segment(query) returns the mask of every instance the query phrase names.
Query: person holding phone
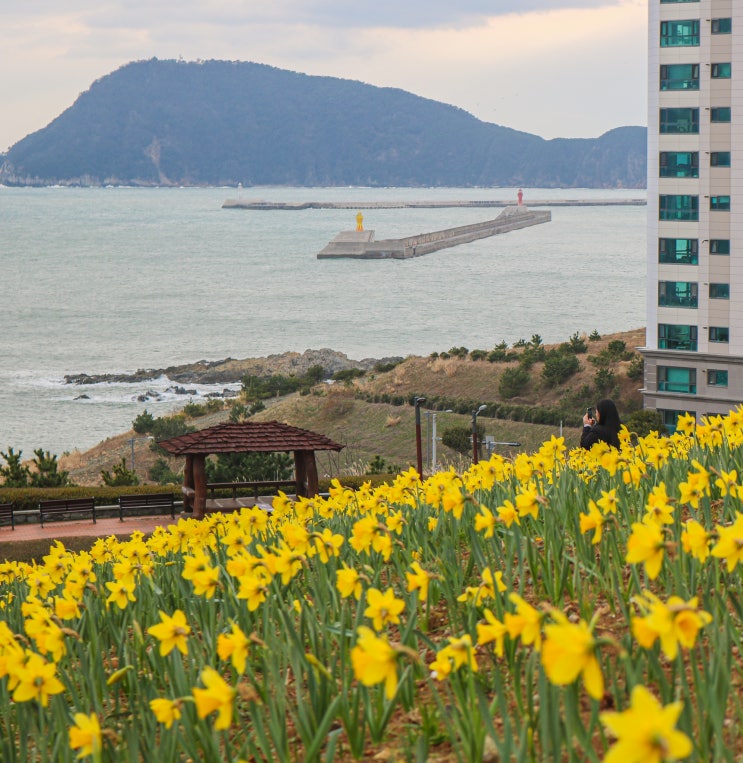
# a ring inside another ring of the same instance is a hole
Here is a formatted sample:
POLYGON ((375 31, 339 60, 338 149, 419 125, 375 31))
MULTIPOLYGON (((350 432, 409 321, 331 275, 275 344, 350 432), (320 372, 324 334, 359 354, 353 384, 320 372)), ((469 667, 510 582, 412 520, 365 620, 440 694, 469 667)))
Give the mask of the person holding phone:
POLYGON ((580 442, 581 447, 588 450, 597 442, 604 442, 618 449, 620 448, 619 433, 622 425, 615 403, 609 399, 603 399, 596 404, 595 409, 588 408, 583 417, 583 430, 580 442))

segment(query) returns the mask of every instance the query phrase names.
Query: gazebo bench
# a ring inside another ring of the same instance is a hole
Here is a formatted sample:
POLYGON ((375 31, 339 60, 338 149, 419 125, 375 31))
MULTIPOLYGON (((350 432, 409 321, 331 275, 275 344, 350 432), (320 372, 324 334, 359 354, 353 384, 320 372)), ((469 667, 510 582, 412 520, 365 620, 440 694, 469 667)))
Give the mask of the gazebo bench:
POLYGON ((91 515, 94 523, 96 523, 96 512, 94 498, 88 498, 64 499, 52 499, 39 501, 39 513, 40 523, 43 527, 45 521, 56 519, 72 519, 81 514, 91 515))
POLYGON ((135 513, 166 513, 166 509, 170 513, 172 518, 175 518, 175 503, 173 493, 153 493, 151 494, 134 494, 120 495, 118 498, 120 522, 124 520, 124 514, 126 510, 135 513))

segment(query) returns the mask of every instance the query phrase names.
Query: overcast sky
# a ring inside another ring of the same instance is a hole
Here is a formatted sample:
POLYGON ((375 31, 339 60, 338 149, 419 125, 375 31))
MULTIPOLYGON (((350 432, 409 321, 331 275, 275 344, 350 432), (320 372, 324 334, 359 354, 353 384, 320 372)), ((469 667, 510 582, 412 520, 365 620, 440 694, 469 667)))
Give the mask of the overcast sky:
POLYGON ((616 126, 646 124, 646 84, 647 0, 285 0, 0 0, 0 152, 55 118, 97 79, 131 61, 151 58, 222 59, 259 62, 304 73, 349 78, 380 86, 393 86, 462 108, 482 119, 546 137, 595 137, 616 126))

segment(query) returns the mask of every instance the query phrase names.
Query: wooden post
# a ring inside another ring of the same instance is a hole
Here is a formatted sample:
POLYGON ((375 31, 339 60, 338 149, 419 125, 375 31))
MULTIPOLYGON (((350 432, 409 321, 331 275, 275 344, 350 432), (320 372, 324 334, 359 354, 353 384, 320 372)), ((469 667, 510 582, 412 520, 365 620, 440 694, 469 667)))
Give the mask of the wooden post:
POLYGON ((305 497, 313 497, 319 492, 319 482, 316 464, 315 452, 311 450, 304 451, 295 451, 295 473, 297 485, 297 496, 301 495, 305 497))
POLYGON ((194 496, 193 515, 195 519, 201 519, 205 516, 206 494, 207 490, 206 483, 205 462, 206 458, 205 454, 195 454, 193 457, 193 475, 195 496, 194 496))
POLYGON ((193 502, 191 496, 190 491, 194 489, 193 456, 189 454, 185 458, 185 463, 183 477, 183 493, 184 511, 193 511, 193 502))

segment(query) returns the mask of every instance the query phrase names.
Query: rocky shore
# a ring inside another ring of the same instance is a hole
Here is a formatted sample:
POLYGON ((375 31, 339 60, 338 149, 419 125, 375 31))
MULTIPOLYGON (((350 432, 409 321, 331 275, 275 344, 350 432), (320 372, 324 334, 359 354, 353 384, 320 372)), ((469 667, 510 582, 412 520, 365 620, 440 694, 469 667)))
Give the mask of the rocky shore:
POLYGON ((77 373, 65 375, 65 383, 83 385, 103 383, 134 383, 150 381, 164 376, 176 384, 232 384, 241 382, 246 374, 263 377, 281 374, 289 376, 304 375, 312 366, 321 366, 327 376, 348 369, 372 370, 377 366, 399 362, 401 357, 371 358, 352 360, 344 353, 328 349, 308 350, 302 353, 290 352, 240 360, 230 358, 214 361, 201 360, 194 363, 154 369, 140 369, 132 373, 115 373, 97 374, 77 373))

